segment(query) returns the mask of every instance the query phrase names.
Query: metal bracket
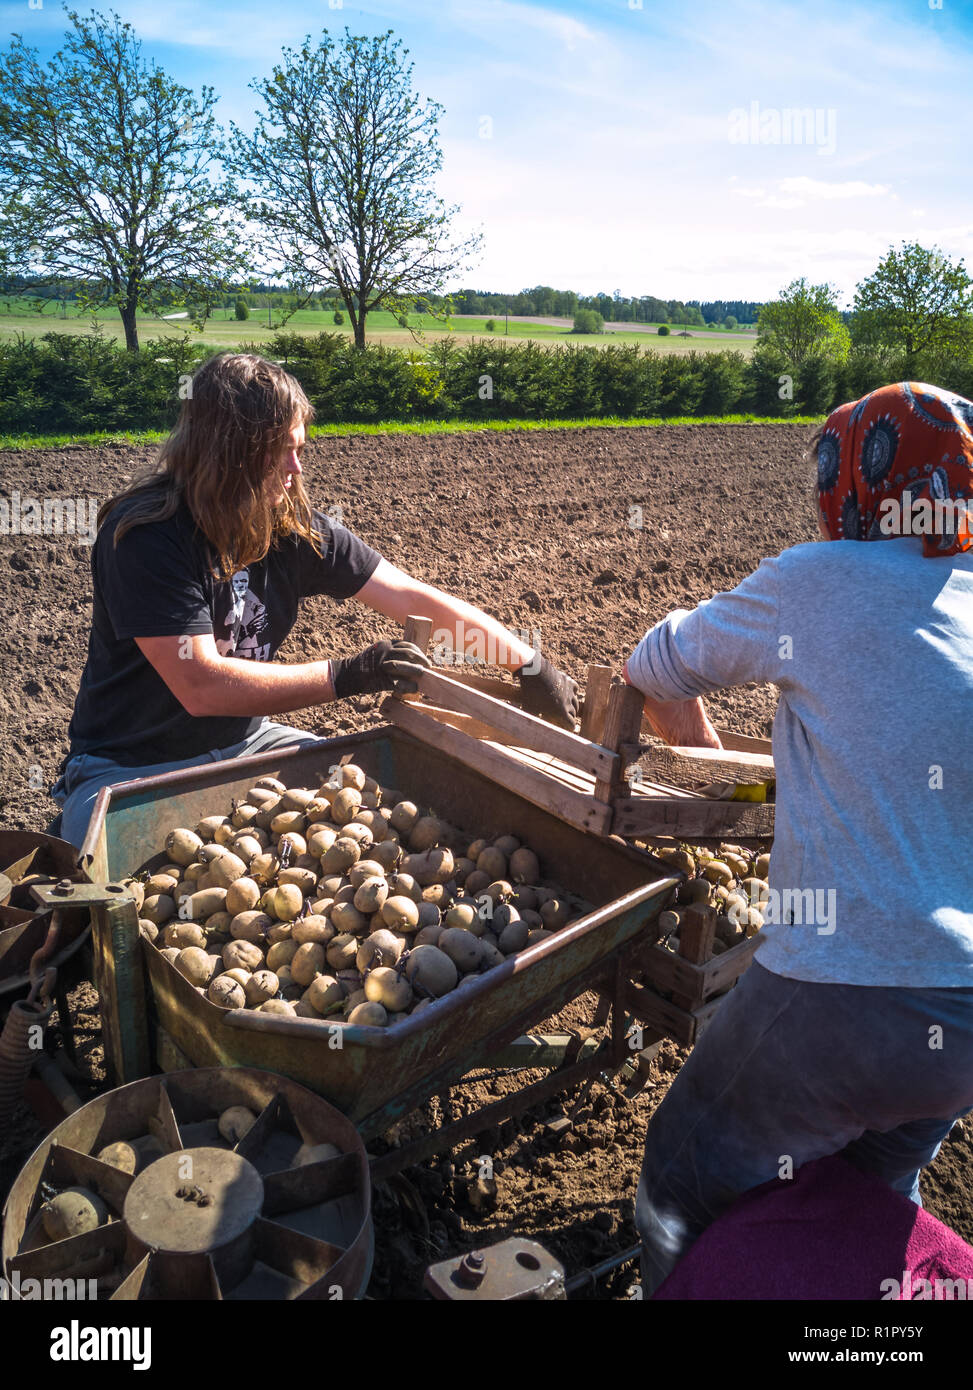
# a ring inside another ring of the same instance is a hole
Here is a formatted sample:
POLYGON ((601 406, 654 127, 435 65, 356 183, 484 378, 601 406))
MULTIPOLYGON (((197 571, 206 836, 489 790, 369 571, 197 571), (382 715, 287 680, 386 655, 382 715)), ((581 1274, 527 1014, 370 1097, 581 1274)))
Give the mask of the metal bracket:
POLYGON ((42 907, 58 908, 73 907, 88 908, 90 913, 94 962, 94 982, 100 999, 102 1032, 106 1069, 112 1085, 121 1085, 148 1075, 151 1068, 151 1055, 149 1051, 144 983, 136 899, 127 887, 120 883, 78 883, 64 877, 58 881, 31 885, 31 894, 42 907))
POLYGON ((130 890, 121 883, 76 883, 65 878, 56 882, 31 885, 30 891, 35 900, 44 907, 83 906, 89 907, 106 903, 120 903, 134 900, 130 890))
POLYGON ((425 1273, 424 1286, 435 1299, 455 1301, 565 1300, 564 1267, 537 1242, 514 1237, 429 1267, 425 1273))

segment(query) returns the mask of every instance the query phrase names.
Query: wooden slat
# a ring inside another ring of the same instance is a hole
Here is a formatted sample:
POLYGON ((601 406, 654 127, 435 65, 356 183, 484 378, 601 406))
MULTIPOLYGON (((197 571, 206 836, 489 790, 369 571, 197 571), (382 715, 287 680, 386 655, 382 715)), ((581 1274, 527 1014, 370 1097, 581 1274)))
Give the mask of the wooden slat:
POLYGON ((635 764, 661 781, 669 781, 679 785, 689 782, 708 784, 715 781, 730 781, 748 785, 773 782, 775 778, 773 757, 762 754, 735 752, 717 749, 662 746, 639 752, 634 746, 628 745, 619 750, 628 768, 635 764))
POLYGON ((612 674, 611 667, 591 664, 587 669, 585 701, 582 709, 580 729, 581 737, 596 743, 601 743, 604 737, 608 698, 611 682, 612 674))
POLYGON ((677 1042, 688 1046, 694 1044, 696 1033, 696 1021, 693 1014, 666 1000, 649 987, 630 981, 624 984, 622 991, 622 1008, 637 1020, 666 1034, 677 1042))
MULTIPOLYGON (((605 747, 615 752, 625 743, 637 742, 644 708, 644 697, 634 687, 621 683, 611 687, 608 696, 607 712, 603 738, 605 747)), ((595 786, 595 797, 611 805, 625 789, 622 765, 619 757, 616 767, 608 777, 599 776, 595 786)))
POLYGON ((426 652, 432 629, 432 619, 427 617, 408 614, 404 628, 404 638, 418 647, 421 651, 426 652))
POLYGON ((560 780, 593 798, 595 778, 551 755, 541 753, 536 750, 515 746, 510 746, 510 755, 528 766, 560 780))
POLYGON ((592 744, 573 732, 561 729, 493 697, 467 687, 437 672, 424 671, 417 679, 419 690, 440 707, 452 709, 479 719, 517 738, 519 745, 549 753, 573 764, 599 778, 612 779, 621 764, 618 755, 597 744, 592 744))
POLYGON ((631 797, 620 797, 614 802, 615 815, 612 832, 626 838, 633 838, 645 835, 662 835, 691 838, 725 834, 729 830, 740 836, 763 837, 773 836, 774 827, 774 806, 740 802, 711 800, 705 797, 631 797))
MULTIPOLYGON (((591 797, 558 782, 547 773, 538 771, 517 760, 506 751, 484 741, 480 741, 446 725, 437 724, 433 730, 436 747, 526 799, 574 825, 597 834, 610 834, 611 808, 600 804, 591 797)), ((399 702, 394 723, 424 742, 430 744, 430 720, 407 702, 399 702)))
MULTIPOLYGON (((558 760, 532 750, 512 745, 510 754, 530 764, 549 771, 551 775, 587 791, 593 795, 595 780, 589 775, 558 760)), ((694 799, 708 802, 712 800, 698 792, 665 784, 644 780, 630 788, 634 795, 643 798, 655 797, 694 799)))
MULTIPOLYGON (((770 756, 772 752, 772 741, 767 739, 755 738, 738 734, 717 726, 716 730, 725 751, 732 752, 762 754, 770 756)), ((646 717, 642 719, 641 732, 650 737, 658 738, 657 734, 646 717)), ((694 748, 693 752, 701 751, 694 748)))
POLYGON ((455 682, 519 707, 520 687, 515 681, 508 682, 496 677, 481 676, 461 665, 448 667, 448 677, 455 682))
MULTIPOLYGON (((483 739, 503 745, 515 745, 514 738, 479 720, 452 710, 445 709, 432 705, 421 699, 406 697, 405 702, 413 709, 437 723, 449 725, 462 731, 471 737, 483 739)), ((380 706, 380 712, 388 718, 391 722, 395 722, 395 711, 403 701, 389 698, 380 706)))
MULTIPOLYGON (((711 958, 717 917, 716 909, 708 904, 692 903, 684 912, 679 931, 679 955, 693 964, 699 966, 703 965, 711 958)), ((701 981, 700 988, 685 994, 673 992, 673 1004, 691 1010, 701 1003, 701 981)))
POLYGON ((759 754, 772 756, 772 740, 741 735, 722 729, 716 729, 724 749, 728 751, 759 754))

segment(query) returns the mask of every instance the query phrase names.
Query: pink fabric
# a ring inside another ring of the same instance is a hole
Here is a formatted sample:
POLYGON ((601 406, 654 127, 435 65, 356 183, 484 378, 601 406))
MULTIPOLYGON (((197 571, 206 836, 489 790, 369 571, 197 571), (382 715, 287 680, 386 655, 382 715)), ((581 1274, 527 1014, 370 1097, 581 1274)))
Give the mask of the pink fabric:
POLYGON ((953 1231, 873 1175, 862 1173, 838 1155, 805 1164, 791 1180, 775 1180, 745 1194, 704 1232, 653 1296, 657 1300, 690 1300, 937 1299, 956 1297, 955 1291, 936 1287, 935 1280, 969 1280, 958 1296, 973 1298, 973 1249, 953 1231))

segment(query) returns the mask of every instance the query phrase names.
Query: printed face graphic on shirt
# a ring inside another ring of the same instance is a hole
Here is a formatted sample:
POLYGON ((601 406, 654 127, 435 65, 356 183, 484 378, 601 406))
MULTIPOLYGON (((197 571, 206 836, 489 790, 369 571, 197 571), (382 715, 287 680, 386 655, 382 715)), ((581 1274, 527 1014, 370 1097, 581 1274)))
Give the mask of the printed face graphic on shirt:
POLYGON ((232 576, 228 596, 228 610, 225 617, 217 620, 217 626, 223 628, 223 635, 216 637, 217 650, 224 656, 265 661, 270 659, 271 650, 270 643, 262 640, 270 628, 265 605, 249 588, 249 570, 242 570, 232 576))

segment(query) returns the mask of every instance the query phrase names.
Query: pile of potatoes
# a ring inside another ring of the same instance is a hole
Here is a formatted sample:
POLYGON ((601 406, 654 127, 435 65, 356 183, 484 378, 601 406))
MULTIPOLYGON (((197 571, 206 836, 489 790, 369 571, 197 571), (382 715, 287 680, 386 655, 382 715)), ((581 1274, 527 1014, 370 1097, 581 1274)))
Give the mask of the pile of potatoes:
POLYGON ((678 892, 676 909, 660 913, 661 945, 678 953, 680 940, 679 933, 685 908, 691 904, 702 902, 716 907, 718 914, 712 955, 721 954, 746 938, 756 934, 764 924, 762 905, 768 900, 770 892, 767 880, 770 852, 759 853, 728 843, 721 843, 716 851, 690 845, 651 848, 654 856, 690 876, 678 892))
POLYGON ((168 862, 152 873, 127 880, 138 901, 142 932, 198 991, 218 1007, 384 1027, 420 1010, 452 990, 460 989, 513 954, 550 937, 591 907, 552 884, 543 885, 537 855, 511 834, 467 844, 455 828, 346 763, 319 789, 289 788, 273 777, 261 777, 227 815, 208 815, 193 828, 172 828, 165 842, 168 862))

